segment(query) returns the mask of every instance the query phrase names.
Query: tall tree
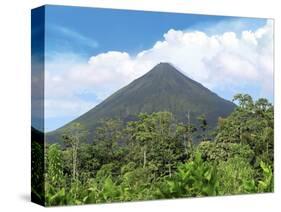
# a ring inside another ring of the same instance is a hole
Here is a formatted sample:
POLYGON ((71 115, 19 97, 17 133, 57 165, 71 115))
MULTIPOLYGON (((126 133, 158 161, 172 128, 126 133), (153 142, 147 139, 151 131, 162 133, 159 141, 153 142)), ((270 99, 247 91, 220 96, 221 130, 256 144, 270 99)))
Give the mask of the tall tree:
POLYGON ((117 171, 117 167, 122 165, 121 164, 125 159, 124 155, 125 147, 124 149, 125 143, 125 135, 123 132, 123 127, 124 128, 123 124, 120 120, 116 119, 107 119, 109 120, 105 120, 101 121, 100 125, 96 130, 93 141, 93 156, 98 164, 99 168, 100 167, 105 164, 109 164, 110 163, 115 164, 115 169, 113 170, 117 171))
POLYGON ((129 131, 131 134, 130 141, 131 149, 134 149, 132 157, 136 163, 142 160, 142 166, 145 167, 149 164, 156 167, 158 175, 162 175, 166 173, 171 174, 177 160, 179 160, 182 156, 183 143, 177 139, 177 127, 174 118, 172 114, 168 112, 159 112, 151 114, 140 114, 138 120, 133 122, 129 123, 129 131))
POLYGON ((274 112, 273 105, 265 99, 259 99, 255 102, 249 95, 245 94, 239 94, 234 97, 233 101, 234 99, 238 104, 235 110, 231 115, 224 119, 220 120, 215 139, 216 142, 231 143, 236 143, 245 144, 249 145, 255 154, 255 166, 259 168, 260 161, 263 161, 273 166, 273 144, 274 116, 274 112))
POLYGON ((63 137, 64 142, 66 146, 71 148, 72 158, 72 180, 75 181, 76 181, 78 175, 77 170, 77 162, 78 158, 77 155, 80 142, 85 138, 88 133, 88 131, 79 123, 75 123, 77 122, 70 124, 70 126, 68 126, 64 132, 63 137))
POLYGON ((189 123, 189 124, 188 124, 181 123, 177 124, 177 134, 176 136, 178 140, 182 141, 184 148, 184 153, 186 156, 186 158, 190 158, 193 151, 193 138, 194 134, 197 130, 195 126, 189 123))
POLYGON ((208 127, 208 125, 205 114, 203 114, 199 116, 198 115, 197 119, 199 122, 199 126, 201 131, 201 135, 200 133, 199 137, 202 141, 206 141, 207 139, 207 134, 206 134, 208 127))

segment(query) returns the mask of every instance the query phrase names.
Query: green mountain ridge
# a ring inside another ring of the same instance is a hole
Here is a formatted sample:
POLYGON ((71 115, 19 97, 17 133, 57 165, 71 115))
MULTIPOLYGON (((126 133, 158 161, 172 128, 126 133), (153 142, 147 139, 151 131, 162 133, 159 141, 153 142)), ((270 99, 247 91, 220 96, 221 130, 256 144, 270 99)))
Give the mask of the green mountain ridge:
POLYGON ((178 122, 187 122, 187 114, 190 113, 191 122, 197 126, 196 119, 199 115, 204 114, 208 122, 209 128, 213 128, 216 126, 218 117, 226 117, 234 110, 235 104, 220 97, 199 83, 186 76, 169 63, 160 63, 151 70, 139 78, 117 91, 95 107, 71 122, 56 130, 47 134, 47 141, 52 143, 60 141, 63 131, 68 127, 70 123, 78 122, 85 126, 90 133, 90 137, 94 135, 95 128, 99 125, 100 120, 112 118, 118 118, 126 122, 136 119, 136 115, 142 112, 151 113, 161 111, 168 111, 173 113, 178 122))

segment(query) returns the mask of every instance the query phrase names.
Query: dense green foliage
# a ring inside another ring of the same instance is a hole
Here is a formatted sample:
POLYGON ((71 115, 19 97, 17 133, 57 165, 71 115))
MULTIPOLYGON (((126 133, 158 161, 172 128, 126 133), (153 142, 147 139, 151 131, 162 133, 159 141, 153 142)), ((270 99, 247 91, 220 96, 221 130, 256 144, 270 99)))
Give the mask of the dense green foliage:
POLYGON ((45 164, 44 155, 44 134, 32 127, 31 130, 31 136, 32 140, 31 145, 31 182, 32 186, 31 191, 31 200, 39 204, 44 204, 45 202, 44 187, 44 162, 45 164))
POLYGON ((213 140, 208 140, 207 129, 209 124, 203 115, 198 118, 199 130, 187 122, 179 123, 171 112, 160 112, 149 114, 143 113, 139 114, 138 119, 125 124, 120 120, 111 119, 103 121, 98 127, 91 143, 83 142, 83 139, 87 134, 82 125, 75 122, 71 127, 71 131, 65 132, 64 138, 64 144, 51 144, 46 147, 46 155, 45 190, 46 205, 55 205, 96 203, 188 197, 223 195, 262 192, 273 192, 273 106, 264 99, 253 101, 249 95, 238 95, 233 99, 239 103, 234 112, 226 118, 219 119, 218 126, 213 132, 213 140), (195 131, 200 132, 201 144, 194 145, 194 135, 195 131))

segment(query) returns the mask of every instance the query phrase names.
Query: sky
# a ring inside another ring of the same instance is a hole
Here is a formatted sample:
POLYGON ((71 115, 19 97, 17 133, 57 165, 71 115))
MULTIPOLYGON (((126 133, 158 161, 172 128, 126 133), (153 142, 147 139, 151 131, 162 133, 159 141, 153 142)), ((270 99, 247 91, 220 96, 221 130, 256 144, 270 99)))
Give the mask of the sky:
POLYGON ((187 76, 199 82, 222 97, 229 100, 237 93, 247 93, 256 98, 266 97, 273 103, 273 24, 272 20, 263 19, 184 14, 119 10, 56 6, 47 6, 45 12, 45 132, 55 130, 86 112, 116 91, 147 72, 154 66, 160 62, 167 62, 171 63, 187 76))

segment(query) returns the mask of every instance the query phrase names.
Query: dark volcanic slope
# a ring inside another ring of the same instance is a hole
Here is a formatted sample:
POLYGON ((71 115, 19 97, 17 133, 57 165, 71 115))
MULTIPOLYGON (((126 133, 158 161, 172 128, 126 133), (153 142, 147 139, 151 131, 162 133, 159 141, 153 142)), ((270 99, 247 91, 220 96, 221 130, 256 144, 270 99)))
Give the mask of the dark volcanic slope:
MULTIPOLYGON (((223 99, 199 83, 189 78, 180 72, 169 63, 160 63, 147 73, 113 94, 98 105, 86 113, 73 121, 75 122, 79 122, 87 127, 89 131, 93 133, 100 119, 116 117, 126 121, 134 119, 136 114, 143 112, 150 113, 160 111, 169 111, 173 113, 178 121, 186 122, 186 114, 190 111, 191 120, 194 124, 197 116, 201 114, 205 114, 210 127, 215 127, 218 117, 224 117, 230 114, 233 110, 235 106, 232 102, 223 99)), ((47 135, 49 142, 59 138, 62 131, 67 125, 47 135)))

